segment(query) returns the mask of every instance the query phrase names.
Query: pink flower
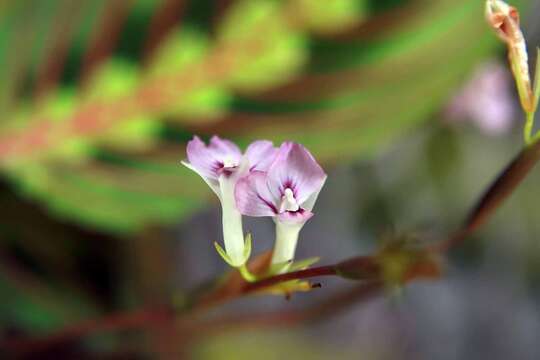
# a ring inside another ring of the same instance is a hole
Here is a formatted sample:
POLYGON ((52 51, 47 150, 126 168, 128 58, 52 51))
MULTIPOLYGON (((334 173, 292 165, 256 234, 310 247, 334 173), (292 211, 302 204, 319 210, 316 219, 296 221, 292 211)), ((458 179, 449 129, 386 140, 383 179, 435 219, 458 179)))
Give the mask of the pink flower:
POLYGON ((201 139, 196 136, 187 145, 187 155, 188 161, 183 164, 200 175, 216 194, 220 200, 222 207, 222 220, 225 251, 216 243, 216 248, 222 257, 231 265, 237 267, 242 267, 249 257, 251 246, 244 241, 242 222, 242 216, 236 207, 234 196, 234 190, 239 179, 250 172, 263 171, 267 170, 277 154, 277 150, 270 141, 255 141, 247 148, 245 156, 233 142, 213 136, 207 146, 201 139))
POLYGON ((219 179, 222 175, 227 178, 233 177, 238 177, 245 174, 247 170, 252 171, 259 170, 263 171, 267 170, 276 155, 277 151, 272 142, 264 140, 255 141, 249 145, 244 156, 238 146, 231 141, 214 136, 210 140, 209 145, 206 145, 199 137, 194 136, 193 140, 189 141, 186 150, 188 162, 183 162, 183 164, 200 175, 219 196, 219 179))
POLYGON ((240 212, 245 215, 258 217, 265 216, 273 217, 276 223, 276 244, 273 260, 274 264, 289 262, 293 259, 299 232, 306 221, 313 216, 312 210, 319 193, 326 181, 326 174, 307 149, 300 144, 285 142, 281 146, 276 157, 266 172, 255 170, 238 181, 235 191, 236 205, 240 212))

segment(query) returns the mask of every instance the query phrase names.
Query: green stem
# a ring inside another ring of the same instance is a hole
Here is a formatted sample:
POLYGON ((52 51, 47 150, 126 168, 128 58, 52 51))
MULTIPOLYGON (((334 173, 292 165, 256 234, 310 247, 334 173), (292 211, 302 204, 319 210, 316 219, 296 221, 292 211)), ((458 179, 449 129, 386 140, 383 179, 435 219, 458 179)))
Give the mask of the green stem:
POLYGON ((538 138, 539 134, 536 134, 534 139, 532 135, 533 130, 535 113, 533 112, 526 112, 526 122, 524 128, 524 138, 526 145, 529 145, 533 143, 535 138, 538 138))

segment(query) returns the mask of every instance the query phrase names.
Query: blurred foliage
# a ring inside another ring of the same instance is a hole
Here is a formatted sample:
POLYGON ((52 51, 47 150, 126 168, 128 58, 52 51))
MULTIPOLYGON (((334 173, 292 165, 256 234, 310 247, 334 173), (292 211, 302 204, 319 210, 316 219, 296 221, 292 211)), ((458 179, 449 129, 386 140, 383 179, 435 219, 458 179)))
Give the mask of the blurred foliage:
MULTIPOLYGON (((179 165, 187 141, 195 134, 228 136, 244 145, 259 137, 278 141, 290 139, 303 142, 327 165, 370 157, 392 143, 392 152, 373 164, 363 164, 354 181, 361 190, 361 199, 350 199, 357 205, 363 228, 387 231, 393 222, 396 229, 435 228, 461 222, 462 212, 500 169, 502 159, 509 160, 521 141, 511 138, 494 141, 467 130, 460 132, 437 125, 416 132, 402 143, 396 140, 436 113, 477 62, 494 51, 497 41, 483 21, 481 1, 462 0, 327 0, 324 7, 321 0, 80 0, 21 0, 0 2, 0 168, 1 176, 0 206, 10 219, 0 223, 0 318, 4 331, 22 335, 40 334, 101 314, 165 298, 175 274, 167 266, 199 268, 209 264, 170 255, 177 249, 166 240, 135 232, 153 225, 180 222, 214 197, 198 177, 179 165), (130 243, 96 233, 130 235, 130 243), (62 222, 51 222, 43 210, 50 212, 62 222)), ((537 199, 531 195, 539 179, 531 178, 494 220, 498 225, 477 236, 496 244, 488 251, 497 252, 497 267, 516 252, 523 253, 525 274, 539 287, 538 240, 524 233, 538 234, 537 199)), ((208 339, 194 350, 199 358, 261 357, 356 358, 346 350, 305 342, 296 334, 251 333, 208 339)), ((474 240, 461 250, 461 265, 477 266, 487 250, 474 240)), ((115 339, 98 339, 91 347, 111 347, 115 339)))
POLYGON ((82 1, 75 7, 71 1, 46 0, 34 8, 32 0, 3 3, 0 37, 1 69, 0 106, 4 115, 0 125, 0 169, 23 196, 43 203, 52 213, 87 226, 115 233, 132 232, 153 224, 176 222, 201 207, 211 195, 197 177, 179 165, 186 142, 194 132, 208 136, 217 133, 245 144, 256 138, 268 138, 277 142, 288 139, 302 142, 326 163, 368 156, 406 132, 436 110, 475 63, 491 51, 495 41, 484 24, 481 4, 469 0, 401 1, 333 0, 323 5, 320 0, 241 0, 228 2, 192 1, 175 7, 172 15, 165 10, 176 1, 82 1))

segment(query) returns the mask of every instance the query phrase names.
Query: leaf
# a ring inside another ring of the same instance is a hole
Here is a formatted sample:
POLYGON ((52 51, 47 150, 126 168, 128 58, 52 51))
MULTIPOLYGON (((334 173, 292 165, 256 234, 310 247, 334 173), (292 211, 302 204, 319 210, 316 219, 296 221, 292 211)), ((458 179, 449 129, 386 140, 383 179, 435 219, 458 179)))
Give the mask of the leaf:
MULTIPOLYGON (((180 30, 172 32, 159 47, 152 59, 145 76, 152 78, 169 75, 181 71, 190 71, 207 57, 211 48, 211 41, 201 32, 189 27, 185 27, 180 30)), ((223 84, 217 82, 202 87, 193 91, 170 108, 168 113, 180 119, 184 122, 198 120, 211 120, 224 114, 232 96, 223 84)))
POLYGON ((338 33, 356 25, 365 18, 367 9, 367 1, 363 0, 335 0, 326 2, 322 2, 318 0, 292 0, 297 9, 299 17, 304 17, 310 29, 317 33, 329 34, 338 33))
POLYGON ((46 167, 36 164, 28 164, 12 170, 21 193, 48 203, 51 211, 59 217, 75 220, 85 226, 104 229, 116 233, 140 230, 147 222, 175 222, 182 213, 187 214, 202 206, 205 195, 209 195, 205 186, 195 177, 186 176, 190 172, 168 157, 161 166, 155 157, 151 164, 140 160, 133 163, 125 163, 121 166, 99 165, 93 164, 63 167, 46 167), (177 186, 180 179, 189 180, 181 186, 177 186))
MULTIPOLYGON (((125 97, 135 90, 140 80, 140 75, 135 64, 129 62, 124 60, 112 59, 104 64, 94 71, 85 88, 83 95, 80 99, 80 104, 88 104, 115 101, 122 102, 125 97)), ((96 138, 97 143, 115 150, 122 150, 139 151, 151 148, 155 145, 157 134, 162 130, 162 123, 148 114, 143 113, 123 119, 121 118, 115 119, 116 125, 111 126, 108 130, 96 138)))
POLYGON ((540 48, 537 48, 535 74, 534 87, 535 111, 537 110, 539 101, 540 99, 540 48))
POLYGON ((216 242, 214 242, 214 246, 216 250, 222 259, 230 266, 234 268, 236 268, 233 261, 230 258, 224 249, 216 242))
POLYGON ((291 266, 289 271, 294 271, 303 270, 308 268, 316 263, 320 261, 320 257, 313 257, 309 258, 300 260, 295 260, 291 266))
POLYGON ((231 75, 229 79, 233 86, 244 91, 258 91, 284 83, 297 73, 307 60, 307 40, 303 34, 288 22, 287 6, 271 0, 241 0, 227 15, 222 24, 219 32, 218 47, 232 47, 234 54, 225 53, 224 56, 229 56, 237 69, 231 75))
MULTIPOLYGON (((44 121, 40 107, 28 100, 5 116, 0 137, 0 169, 15 184, 21 195, 41 202, 59 217, 110 232, 132 232, 154 223, 165 224, 178 221, 204 206, 212 196, 198 177, 180 167, 186 141, 195 132, 204 136, 215 134, 230 138, 245 146, 255 138, 267 138, 277 142, 291 140, 302 142, 324 163, 369 157, 431 117, 476 62, 494 49, 495 39, 486 32, 480 7, 469 1, 410 2, 393 10, 392 16, 384 11, 351 27, 340 7, 332 18, 337 29, 341 20, 345 28, 331 37, 314 36, 314 20, 290 23, 291 2, 257 0, 234 2, 215 27, 213 37, 185 25, 158 47, 153 59, 145 69, 131 60, 110 58, 89 78, 84 91, 70 92, 67 84, 51 94, 51 121, 44 121), (47 141, 32 142, 37 134, 47 141), (463 47, 463 38, 475 46, 463 47), (123 110, 124 101, 131 106, 123 110)), ((320 13, 315 2, 307 1, 311 12, 320 13)), ((143 6, 139 17, 145 18, 143 6)))

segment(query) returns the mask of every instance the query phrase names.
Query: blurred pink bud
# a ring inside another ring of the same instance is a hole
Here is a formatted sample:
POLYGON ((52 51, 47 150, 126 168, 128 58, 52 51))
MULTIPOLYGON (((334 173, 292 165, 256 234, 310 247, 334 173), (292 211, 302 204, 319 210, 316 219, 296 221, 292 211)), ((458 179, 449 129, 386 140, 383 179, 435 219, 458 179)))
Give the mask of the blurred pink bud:
POLYGON ((492 62, 480 66, 474 73, 471 79, 450 102, 445 112, 448 118, 455 121, 469 120, 473 122, 480 130, 489 135, 497 135, 505 133, 511 128, 516 112, 515 102, 512 96, 511 87, 512 78, 504 66, 498 63, 492 62))

